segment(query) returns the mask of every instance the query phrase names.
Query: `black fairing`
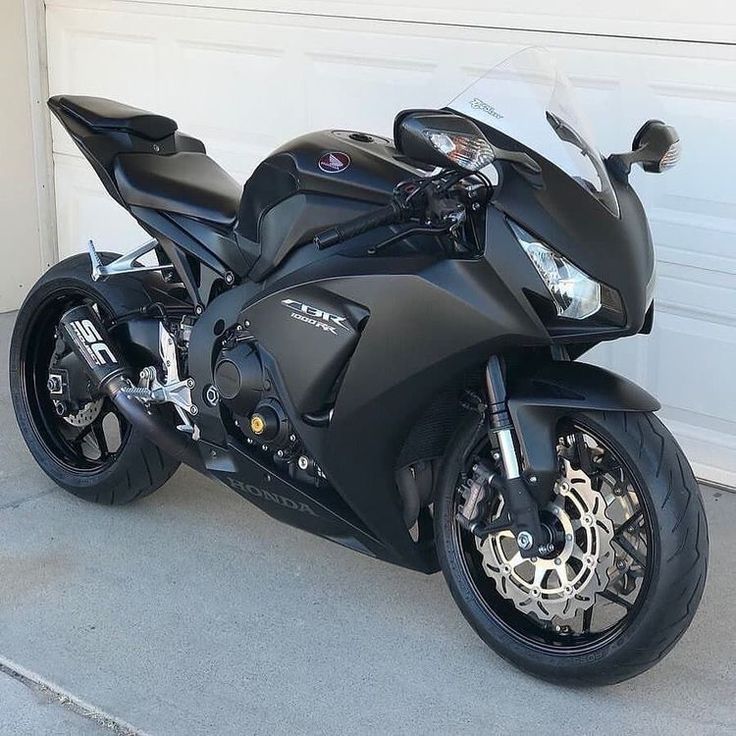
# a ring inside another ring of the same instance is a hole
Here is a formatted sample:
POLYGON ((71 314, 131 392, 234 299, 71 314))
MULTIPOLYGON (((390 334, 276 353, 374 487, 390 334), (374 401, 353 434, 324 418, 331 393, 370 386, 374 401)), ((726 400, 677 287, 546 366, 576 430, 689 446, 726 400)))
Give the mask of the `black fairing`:
MULTIPOLYGON (((455 260, 425 255, 349 258, 336 253, 292 272, 252 297, 238 319, 257 340, 259 350, 274 389, 292 421, 294 429, 325 472, 341 502, 346 503, 381 544, 373 551, 380 557, 428 572, 436 567, 425 536, 416 545, 405 526, 395 476, 397 457, 413 426, 432 399, 452 381, 482 363, 488 355, 518 345, 545 346, 550 340, 539 320, 519 310, 516 299, 485 260, 455 260), (345 316, 350 327, 336 335, 292 317, 294 310, 282 304, 287 299, 345 316), (334 411, 327 427, 309 426, 304 408, 319 409, 326 399, 334 400, 334 411)), ((241 287, 219 297, 192 330, 190 372, 200 388, 212 383, 212 320, 231 313, 241 287)), ((215 414, 205 407, 199 417, 204 440, 223 443, 215 414)), ((281 508, 271 503, 268 513, 281 514, 281 508)))
MULTIPOLYGON (((169 166, 183 154, 185 158, 198 158, 211 169, 218 166, 207 157, 203 142, 177 131, 175 121, 108 100, 84 97, 57 96, 49 99, 48 106, 90 163, 111 197, 129 212, 150 235, 172 256, 168 243, 174 243, 187 254, 206 265, 213 274, 223 276, 228 270, 243 277, 251 268, 255 260, 248 251, 240 248, 232 231, 232 220, 238 202, 239 190, 235 186, 232 206, 224 203, 229 216, 210 219, 212 204, 219 211, 223 206, 224 191, 212 193, 201 179, 193 183, 185 167, 177 174, 182 180, 177 188, 175 180, 158 184, 151 182, 153 196, 128 200, 121 189, 122 161, 141 161, 139 176, 146 178, 155 177, 156 165, 169 166)), ((209 298, 207 283, 203 280, 199 301, 206 304, 209 298)), ((220 169, 217 180, 230 179, 220 169)))
POLYGON ((249 330, 272 355, 277 356, 281 372, 295 407, 300 414, 321 411, 336 394, 338 377, 346 365, 357 344, 361 329, 369 314, 365 308, 315 284, 308 284, 264 297, 246 310, 244 316, 249 322, 249 330), (325 327, 316 327, 313 323, 318 321, 310 316, 318 310, 345 318, 332 323, 318 320, 325 327), (293 360, 286 357, 294 354, 294 346, 299 346, 298 353, 293 360))
MULTIPOLYGON (((485 257, 417 247, 368 253, 368 245, 380 242, 380 231, 320 252, 306 244, 316 232, 385 204, 398 183, 423 172, 402 157, 387 139, 342 131, 326 131, 303 136, 276 151, 258 167, 244 188, 236 230, 181 213, 125 204, 115 180, 114 165, 117 154, 153 152, 152 141, 119 129, 98 133, 52 100, 50 105, 94 167, 110 193, 149 230, 171 244, 170 258, 182 269, 197 266, 202 312, 191 329, 186 371, 193 380, 202 466, 279 519, 409 567, 429 572, 437 569, 430 531, 415 542, 406 527, 395 474, 414 428, 433 401, 452 387, 460 387, 451 399, 457 409, 464 380, 495 354, 507 356, 509 396, 514 417, 529 430, 520 440, 529 457, 545 470, 554 438, 539 420, 570 409, 652 410, 652 399, 608 375, 568 363, 549 369, 550 347, 556 336, 594 342, 637 332, 644 322, 654 261, 650 233, 640 200, 627 184, 614 183, 621 211, 620 219, 548 160, 484 125, 484 133, 498 147, 525 152, 539 163, 542 175, 532 175, 505 163, 486 220, 485 257), (252 448, 222 402, 206 399, 225 339, 257 348, 266 399, 277 400, 288 416, 290 428, 330 482, 302 484, 258 448, 252 448), (509 217, 594 277, 621 293, 627 324, 603 327, 593 319, 550 325, 534 301, 550 297, 506 222, 509 217), (319 166, 320 159, 331 152, 341 154, 349 163, 330 172, 319 166), (546 452, 535 452, 528 437, 547 439, 546 452), (217 277, 233 288, 213 288, 217 277), (315 414, 327 417, 324 422, 312 421, 315 414)), ((158 329, 138 323, 142 314, 115 332, 142 364, 156 359, 158 329)), ((176 132, 156 142, 160 156, 185 151, 204 152, 202 144, 176 132)), ((419 516, 420 527, 432 529, 427 508, 419 516)), ((152 288, 149 301, 163 301, 152 288)))
MULTIPOLYGON (((611 178, 620 209, 620 217, 616 216, 594 196, 584 191, 580 184, 556 166, 531 149, 487 126, 479 123, 485 135, 496 146, 526 152, 541 166, 541 175, 535 177, 508 164, 502 164, 502 180, 493 197, 494 207, 541 239, 598 281, 615 289, 621 296, 625 311, 626 324, 616 331, 616 336, 638 333, 642 326, 652 298, 648 290, 654 268, 654 253, 650 229, 641 201, 630 185, 611 178)), ((595 321, 560 320, 561 333, 567 322, 573 338, 585 335, 595 321)), ((487 246, 490 250, 489 257, 493 257, 493 238, 489 236, 487 246)), ((545 289, 538 278, 541 294, 545 289)), ((488 217, 489 227, 495 219, 488 217)))
MULTIPOLYGON (((48 106, 56 116, 97 173, 109 194, 120 204, 127 209, 128 205, 121 196, 115 179, 114 166, 117 156, 122 153, 154 153, 166 155, 182 152, 206 153, 203 142, 177 131, 174 121, 158 116, 148 115, 159 120, 153 124, 149 121, 141 131, 147 135, 141 135, 140 124, 131 127, 128 121, 121 122, 118 127, 92 127, 89 123, 95 121, 94 117, 82 116, 68 104, 70 100, 93 100, 96 98, 57 96, 49 99, 48 106), (154 141, 150 139, 155 134, 168 134, 154 141)), ((104 100, 97 101, 117 104, 119 108, 134 109, 104 100)))
POLYGON ((259 165, 246 183, 241 201, 236 232, 241 247, 259 257, 248 278, 261 280, 283 261, 294 248, 310 241, 317 232, 335 224, 365 213, 387 202, 395 186, 403 180, 416 177, 421 171, 401 157, 389 139, 362 133, 336 130, 311 133, 291 141, 275 151, 259 165), (340 171, 326 171, 320 167, 320 160, 324 155, 335 152, 348 155, 350 163, 340 171))

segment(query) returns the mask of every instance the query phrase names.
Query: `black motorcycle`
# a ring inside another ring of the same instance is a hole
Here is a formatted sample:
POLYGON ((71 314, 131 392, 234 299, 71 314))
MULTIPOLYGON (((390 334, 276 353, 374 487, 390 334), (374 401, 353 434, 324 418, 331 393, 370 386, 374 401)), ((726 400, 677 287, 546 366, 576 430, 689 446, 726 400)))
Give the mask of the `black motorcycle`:
POLYGON ((305 134, 275 151, 257 167, 243 189, 206 154, 203 142, 179 132, 173 120, 102 98, 54 96, 48 106, 87 158, 109 193, 151 235, 151 241, 125 256, 90 250, 54 265, 34 286, 19 313, 11 345, 10 376, 14 406, 23 437, 40 466, 58 485, 84 499, 105 504, 125 504, 159 489, 182 462, 225 483, 273 517, 374 557, 429 574, 442 569, 453 596, 470 624, 493 650, 529 672, 556 682, 605 684, 623 680, 650 668, 673 647, 695 614, 706 579, 708 533, 699 488, 683 451, 656 416, 658 400, 622 377, 577 360, 598 343, 652 330, 655 257, 644 208, 627 180, 633 163, 657 173, 677 163, 680 145, 674 128, 652 119, 637 132, 632 151, 601 158, 573 102, 569 85, 542 50, 530 49, 513 56, 441 109, 407 109, 396 116, 392 139, 342 129, 305 134))

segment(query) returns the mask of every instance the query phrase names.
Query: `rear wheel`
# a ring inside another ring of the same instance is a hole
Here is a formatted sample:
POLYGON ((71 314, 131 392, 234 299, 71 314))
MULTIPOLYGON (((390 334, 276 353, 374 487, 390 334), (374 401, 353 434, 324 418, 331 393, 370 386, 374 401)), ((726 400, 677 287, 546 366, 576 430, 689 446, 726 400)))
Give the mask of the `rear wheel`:
MULTIPOLYGON (((493 451, 486 437, 467 454, 476 422, 460 430, 448 452, 434 507, 438 557, 452 594, 469 622, 488 645, 511 662, 535 675, 552 681, 582 684, 604 684, 622 681, 650 668, 666 655, 690 624, 701 597, 706 577, 708 533, 698 485, 678 444, 653 414, 592 412, 572 415, 559 426, 558 450, 560 474, 555 497, 542 514, 542 521, 554 532, 555 550, 543 558, 522 559, 511 532, 496 533, 481 540, 466 530, 455 519, 463 500, 464 482, 478 458, 491 463, 493 451)), ((487 518, 496 518, 502 514, 503 502, 498 496, 487 505, 487 518)))
POLYGON ((107 397, 90 391, 76 356, 68 354, 63 358, 63 373, 71 396, 60 397, 52 384, 56 377, 50 365, 55 364, 62 349, 57 334, 59 319, 70 308, 83 304, 91 306, 108 325, 116 317, 135 310, 147 302, 147 296, 135 279, 117 277, 119 281, 99 285, 91 280, 88 257, 76 256, 60 263, 46 273, 34 287, 19 311, 11 341, 10 364, 10 382, 13 404, 21 432, 33 456, 47 475, 64 489, 86 500, 106 504, 123 504, 154 492, 174 473, 179 463, 166 455, 126 421, 107 397))

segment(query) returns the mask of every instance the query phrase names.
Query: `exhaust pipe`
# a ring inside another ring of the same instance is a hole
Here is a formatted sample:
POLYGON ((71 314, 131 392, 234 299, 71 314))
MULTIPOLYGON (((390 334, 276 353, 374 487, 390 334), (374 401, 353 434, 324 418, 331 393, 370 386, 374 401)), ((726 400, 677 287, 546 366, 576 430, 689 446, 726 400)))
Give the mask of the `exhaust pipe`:
POLYGON ((197 469, 203 469, 201 457, 195 445, 182 434, 149 412, 142 402, 125 392, 133 385, 130 379, 131 370, 115 347, 109 334, 94 311, 85 304, 68 310, 62 317, 59 324, 60 332, 81 362, 94 387, 109 397, 126 420, 169 455, 197 469))

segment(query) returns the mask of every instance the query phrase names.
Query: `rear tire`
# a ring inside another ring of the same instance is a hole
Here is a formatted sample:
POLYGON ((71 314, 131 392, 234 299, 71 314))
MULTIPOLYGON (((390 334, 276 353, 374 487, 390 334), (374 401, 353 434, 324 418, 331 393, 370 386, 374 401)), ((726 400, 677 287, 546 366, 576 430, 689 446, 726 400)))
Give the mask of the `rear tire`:
POLYGON ((630 615, 632 620, 619 633, 601 637, 600 643, 566 650, 564 638, 558 649, 540 646, 521 635, 510 622, 495 614, 494 610, 509 611, 509 600, 502 601, 497 609, 492 608, 494 594, 501 599, 496 589, 486 590, 484 599, 468 571, 468 550, 463 554, 458 544, 456 515, 458 479, 463 471, 463 454, 471 440, 478 420, 470 421, 458 431, 447 452, 435 499, 435 531, 439 561, 452 595, 466 618, 482 639, 501 656, 527 672, 550 681, 580 685, 604 685, 626 680, 654 666, 669 652, 688 627, 698 606, 705 585, 708 553, 708 530, 698 484, 681 449, 664 425, 651 413, 589 412, 571 416, 569 420, 602 440, 620 460, 632 479, 649 521, 651 550, 647 550, 648 581, 630 615))
MULTIPOLYGON (((100 284, 92 282, 88 256, 78 255, 62 261, 45 273, 29 293, 18 314, 12 337, 9 363, 11 396, 21 433, 31 453, 43 471, 57 484, 69 492, 87 501, 111 505, 125 504, 154 492, 166 482, 178 468, 179 462, 166 455, 133 427, 128 426, 111 462, 92 467, 75 468, 73 464, 58 457, 39 418, 42 409, 30 385, 28 361, 39 340, 44 340, 41 321, 45 311, 61 300, 88 299, 97 303, 101 314, 108 319, 135 312, 152 300, 138 278, 122 276, 100 284)), ((115 259, 115 254, 103 254, 103 262, 115 259)))

